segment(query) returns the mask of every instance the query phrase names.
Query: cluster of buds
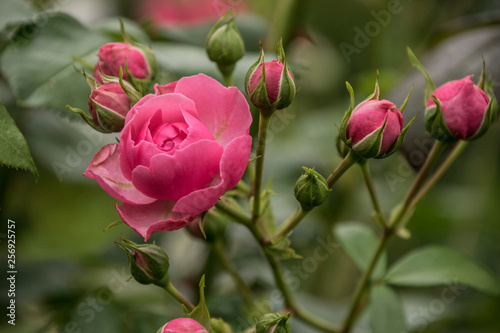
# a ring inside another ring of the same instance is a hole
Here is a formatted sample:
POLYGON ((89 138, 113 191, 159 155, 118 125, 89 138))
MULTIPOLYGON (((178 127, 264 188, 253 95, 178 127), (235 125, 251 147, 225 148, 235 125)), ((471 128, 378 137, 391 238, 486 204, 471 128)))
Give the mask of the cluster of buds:
POLYGON ((354 108, 354 94, 351 86, 347 83, 347 87, 351 97, 351 105, 342 120, 340 130, 340 138, 354 153, 363 158, 383 158, 389 156, 399 149, 404 139, 406 133, 414 119, 412 119, 405 128, 402 113, 408 100, 409 94, 403 104, 399 109, 391 101, 385 100, 379 100, 380 93, 377 74, 374 93, 365 100, 354 108))
POLYGON ((115 42, 102 45, 97 55, 99 60, 94 67, 92 76, 83 72, 91 89, 88 101, 90 116, 80 109, 67 106, 68 109, 81 115, 88 124, 96 130, 104 133, 119 132, 123 128, 126 115, 133 105, 148 91, 156 71, 157 63, 154 55, 150 49, 132 40, 125 34, 122 23, 121 25, 124 42, 115 42))
POLYGON ((274 60, 266 62, 264 60, 264 52, 261 44, 261 50, 259 59, 251 66, 246 75, 245 82, 245 89, 251 101, 261 112, 265 116, 270 116, 274 111, 286 108, 292 103, 296 93, 296 87, 293 75, 288 66, 285 53, 283 47, 281 39, 278 45, 278 58, 274 60))
POLYGON ((129 260, 130 271, 133 278, 138 282, 142 284, 153 284, 164 288, 169 282, 169 277, 168 273, 169 265, 169 258, 165 251, 160 247, 154 244, 137 244, 123 237, 116 245, 120 247, 126 254, 129 260))

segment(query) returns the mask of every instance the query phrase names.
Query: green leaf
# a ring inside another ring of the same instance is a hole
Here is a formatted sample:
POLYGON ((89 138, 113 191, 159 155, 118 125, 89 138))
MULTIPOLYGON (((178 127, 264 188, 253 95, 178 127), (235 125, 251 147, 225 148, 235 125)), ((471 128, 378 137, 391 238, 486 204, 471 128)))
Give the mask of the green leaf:
POLYGON ((474 288, 485 293, 496 295, 500 295, 500 281, 489 271, 470 257, 453 249, 436 246, 430 246, 420 249, 418 249, 408 254, 393 265, 387 274, 384 279, 388 283, 400 286, 414 286, 419 287, 440 285, 453 283, 454 284, 463 284, 474 288))
POLYGON ((24 22, 31 22, 33 19, 36 12, 32 9, 30 7, 27 1, 11 0, 2 0, 2 7, 0 11, 0 30, 4 30, 7 26, 17 24, 24 22))
POLYGON ((371 291, 370 304, 370 321, 372 329, 372 333, 384 333, 395 332, 393 333, 407 332, 405 317, 401 300, 398 294, 392 288, 382 284, 374 286, 371 291))
POLYGON ((432 79, 429 74, 425 68, 419 61, 413 52, 408 46, 407 48, 407 52, 409 59, 413 66, 417 69, 424 75, 426 82, 426 86, 424 92, 424 104, 427 105, 427 103, 431 95, 436 89, 436 87, 432 79))
POLYGON ((38 180, 38 171, 30 153, 28 145, 25 139, 17 127, 14 121, 4 106, 0 102, 0 164, 8 167, 19 168, 30 171, 34 175, 36 180, 38 180))
POLYGON ((188 317, 198 322, 208 330, 210 326, 210 315, 207 307, 205 301, 204 291, 205 283, 205 277, 204 274, 200 281, 199 288, 200 286, 200 299, 199 303, 188 315, 188 317))
POLYGON ((84 77, 75 70, 73 57, 78 57, 92 64, 96 62, 96 55, 99 47, 107 41, 100 34, 88 30, 73 18, 65 14, 57 13, 48 17, 45 24, 32 27, 36 31, 29 36, 18 33, 16 41, 7 46, 0 59, 1 70, 15 95, 22 104, 34 107, 43 107, 56 110, 60 110, 66 114, 70 114, 64 107, 69 104, 77 108, 88 109, 87 100, 89 88, 84 77))
MULTIPOLYGON (((362 271, 366 270, 376 250, 379 241, 377 236, 374 231, 362 223, 356 222, 347 222, 336 225, 334 228, 334 232, 344 251, 362 271)), ((385 252, 384 252, 378 262, 372 274, 372 279, 376 279, 380 278, 384 275, 387 264, 387 257, 385 252)))

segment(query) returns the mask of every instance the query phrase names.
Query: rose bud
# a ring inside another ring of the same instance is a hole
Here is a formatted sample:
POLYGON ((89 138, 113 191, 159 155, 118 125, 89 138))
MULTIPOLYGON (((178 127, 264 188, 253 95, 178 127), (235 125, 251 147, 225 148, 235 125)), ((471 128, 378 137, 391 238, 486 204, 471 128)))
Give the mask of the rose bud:
POLYGON ((484 134, 494 118, 492 108, 492 99, 479 87, 474 84, 470 75, 462 79, 447 82, 436 89, 429 98, 425 112, 425 120, 426 128, 431 135, 437 140, 444 142, 453 142, 457 140, 473 140, 484 134))
POLYGON ((256 326, 256 333, 291 333, 290 323, 288 321, 292 313, 285 314, 287 315, 282 315, 278 313, 268 313, 263 316, 259 321, 256 326))
MULTIPOLYGON (((131 107, 131 101, 129 97, 122 88, 122 86, 118 83, 107 83, 97 87, 95 85, 88 99, 89 110, 91 117, 86 114, 83 110, 69 106, 65 107, 73 112, 80 114, 83 119, 94 129, 103 133, 118 132, 123 128, 126 114, 127 114, 131 107)), ((88 83, 96 84, 94 81, 88 83)))
POLYGON ((142 284, 154 284, 161 287, 165 287, 169 282, 169 277, 168 273, 169 265, 169 258, 165 251, 160 247, 154 244, 137 244, 128 240, 123 237, 116 245, 120 247, 126 253, 129 260, 130 269, 132 277, 138 282, 142 284))
POLYGON ((350 140, 351 147, 355 153, 362 157, 367 158, 379 157, 388 153, 395 144, 398 139, 403 128, 404 121, 401 113, 393 103, 387 100, 370 100, 362 103, 355 108, 347 124, 346 133, 347 139, 350 140))
POLYGON ((236 87, 225 87, 217 81, 201 73, 164 86, 156 86, 154 94, 146 95, 130 109, 125 119, 125 125, 120 134, 120 142, 104 146, 94 157, 84 175, 95 180, 110 195, 123 203, 117 208, 122 220, 147 240, 152 233, 183 228, 214 206, 222 195, 236 186, 244 174, 251 151, 252 139, 249 132, 252 119, 247 100, 236 87))
POLYGON ((126 115, 130 109, 131 105, 131 101, 127 95, 123 90, 119 83, 109 83, 100 86, 93 90, 88 100, 89 110, 92 116, 95 125, 101 132, 118 132, 123 128, 126 115))
POLYGON ((234 69, 236 62, 242 58, 245 53, 245 49, 243 40, 234 22, 234 15, 229 11, 214 25, 208 35, 206 42, 206 50, 210 60, 216 63, 219 69, 224 76, 227 77, 231 75, 234 69), (231 16, 224 24, 224 22, 230 14, 231 16))
POLYGON ((360 157, 365 158, 383 158, 389 156, 398 150, 404 139, 406 133, 415 118, 410 121, 407 126, 403 128, 404 122, 401 111, 406 107, 411 91, 406 98, 399 110, 393 103, 387 100, 378 100, 380 92, 378 82, 378 71, 374 92, 364 101, 354 108, 354 93, 351 86, 347 82, 347 87, 349 92, 351 101, 349 109, 344 115, 340 128, 340 136, 347 146, 351 148, 354 153, 360 157))
POLYGON ((251 66, 246 75, 245 82, 245 87, 246 91, 249 96, 251 101, 264 115, 269 116, 276 110, 283 109, 289 106, 292 102, 296 93, 296 88, 292 72, 288 68, 286 58, 282 44, 282 40, 278 44, 278 59, 264 63, 264 53, 262 47, 258 61, 251 66))
POLYGON ((127 43, 115 42, 106 44, 101 47, 98 53, 98 61, 94 68, 94 77, 97 82, 104 83, 101 73, 109 76, 119 78, 121 68, 123 72, 123 79, 131 83, 134 88, 144 93, 148 90, 151 82, 155 74, 157 65, 155 56, 150 49, 140 44, 131 41, 124 35, 127 43))
POLYGON ((178 318, 173 320, 172 320, 167 323, 161 328, 156 333, 209 333, 201 324, 194 320, 190 318, 178 318))
POLYGON ((312 209, 317 206, 321 205, 326 199, 331 191, 325 178, 320 174, 313 169, 302 167, 307 172, 300 176, 295 185, 294 190, 294 194, 301 206, 304 211, 308 211, 312 209))

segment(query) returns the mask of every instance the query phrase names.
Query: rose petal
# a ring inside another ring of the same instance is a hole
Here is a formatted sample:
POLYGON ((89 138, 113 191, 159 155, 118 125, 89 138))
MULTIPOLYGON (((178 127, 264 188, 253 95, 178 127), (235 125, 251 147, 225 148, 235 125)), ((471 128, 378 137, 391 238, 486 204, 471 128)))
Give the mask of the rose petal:
POLYGON ((228 190, 232 189, 239 182, 243 175, 247 166, 251 149, 252 139, 250 135, 245 135, 234 140, 227 145, 220 163, 220 182, 215 182, 215 185, 201 190, 195 191, 179 199, 173 209, 174 212, 179 212, 195 214, 200 214, 214 206, 219 198, 228 190))
POLYGON ((155 198, 163 200, 177 200, 191 192, 204 188, 212 181, 219 171, 219 163, 224 149, 215 141, 204 140, 195 143, 183 149, 175 151, 174 155, 160 154, 151 157, 150 166, 146 167, 141 165, 136 167, 132 172, 132 182, 143 193, 155 198))
POLYGON ((248 134, 252 118, 247 101, 241 93, 236 87, 231 87, 227 88, 214 79, 202 74, 189 77, 185 77, 179 80, 174 92, 182 94, 194 101, 199 119, 210 131, 214 137, 221 145, 225 146, 230 142, 237 137, 248 134))
POLYGON ((153 232, 168 231, 176 230, 184 227, 195 220, 197 215, 177 213, 172 212, 172 208, 176 202, 168 201, 160 201, 145 205, 136 205, 124 203, 120 206, 116 206, 122 220, 140 235, 147 241, 153 232))
POLYGON ((120 169, 118 154, 118 144, 110 144, 102 147, 92 160, 84 174, 85 177, 95 179, 100 186, 111 196, 120 201, 132 204, 148 204, 157 200, 143 194, 136 189, 131 182, 124 177, 120 169))
POLYGON ((157 82, 154 86, 154 89, 155 95, 160 95, 164 94, 173 93, 177 84, 178 81, 177 81, 164 85, 159 85, 157 82))

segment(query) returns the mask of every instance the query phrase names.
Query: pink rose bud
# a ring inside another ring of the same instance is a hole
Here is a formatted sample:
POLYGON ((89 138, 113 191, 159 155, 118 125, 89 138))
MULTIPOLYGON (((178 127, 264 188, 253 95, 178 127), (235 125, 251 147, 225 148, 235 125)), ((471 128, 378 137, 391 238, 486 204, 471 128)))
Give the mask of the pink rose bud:
POLYGON ((278 44, 278 59, 264 63, 264 53, 261 46, 261 52, 259 60, 253 65, 252 65, 247 73, 245 81, 245 89, 250 98, 251 102, 263 112, 267 116, 271 115, 276 110, 286 108, 291 104, 295 96, 296 88, 292 72, 288 68, 281 40, 278 44))
POLYGON ((102 132, 119 132, 123 128, 126 115, 130 109, 131 105, 131 101, 127 95, 123 90, 119 83, 107 83, 94 89, 88 99, 89 110, 92 116, 93 122, 96 128, 102 132))
POLYGON ((448 82, 435 89, 428 101, 425 113, 425 121, 427 129, 435 139, 445 142, 452 142, 458 140, 468 140, 477 138, 479 135, 484 133, 485 129, 490 123, 487 118, 487 111, 490 106, 490 99, 484 91, 474 84, 470 75, 462 79, 448 82))
POLYGON ((126 253, 129 260, 129 264, 132 277, 138 282, 142 284, 154 284, 164 288, 169 282, 169 277, 168 273, 169 265, 169 259, 167 253, 160 247, 154 244, 137 244, 128 240, 123 236, 120 242, 114 243, 118 246, 126 253))
POLYGON ((157 333, 209 333, 201 324, 194 320, 189 318, 178 318, 169 322, 162 327, 157 333))
POLYGON ((117 208, 122 220, 147 240, 153 232, 183 228, 214 206, 225 192, 235 187, 245 172, 251 149, 251 138, 249 131, 252 118, 246 99, 236 87, 225 87, 215 80, 202 74, 181 78, 178 82, 163 86, 156 86, 156 95, 150 94, 145 96, 135 104, 127 114, 124 127, 120 134, 120 144, 105 145, 94 157, 84 175, 95 180, 105 191, 123 204, 117 208))
POLYGON ((102 45, 98 53, 98 61, 94 68, 94 77, 97 82, 101 83, 105 82, 101 76, 101 73, 107 76, 119 78, 120 74, 120 69, 122 70, 123 79, 131 83, 135 89, 142 92, 146 92, 155 73, 157 64, 155 57, 151 50, 140 44, 131 42, 129 43, 114 42, 102 45))
POLYGON ((354 110, 347 124, 346 133, 347 140, 350 140, 350 145, 354 152, 362 157, 367 158, 379 157, 390 152, 397 141, 403 128, 404 123, 402 114, 393 103, 387 100, 368 100, 358 105, 354 110))

